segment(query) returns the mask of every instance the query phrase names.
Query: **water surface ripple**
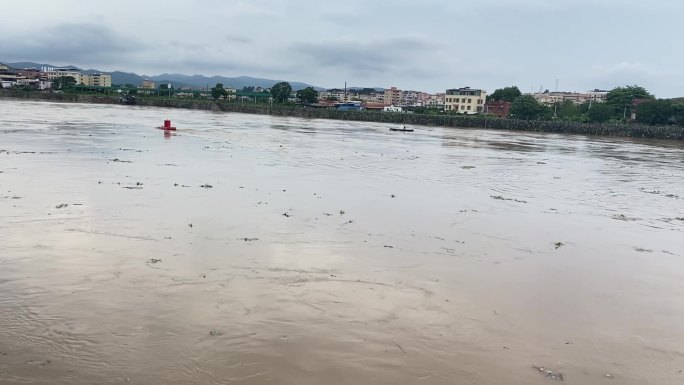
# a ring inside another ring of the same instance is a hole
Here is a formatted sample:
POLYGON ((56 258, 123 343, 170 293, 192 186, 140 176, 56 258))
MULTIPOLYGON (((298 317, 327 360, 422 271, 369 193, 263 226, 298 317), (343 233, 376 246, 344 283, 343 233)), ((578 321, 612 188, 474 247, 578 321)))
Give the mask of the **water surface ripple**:
POLYGON ((561 373, 566 384, 684 384, 684 146, 677 142, 413 126, 415 133, 389 132, 390 125, 153 108, 0 100, 0 384, 418 384, 547 384, 561 373), (180 130, 168 136, 154 128, 168 117, 180 130))

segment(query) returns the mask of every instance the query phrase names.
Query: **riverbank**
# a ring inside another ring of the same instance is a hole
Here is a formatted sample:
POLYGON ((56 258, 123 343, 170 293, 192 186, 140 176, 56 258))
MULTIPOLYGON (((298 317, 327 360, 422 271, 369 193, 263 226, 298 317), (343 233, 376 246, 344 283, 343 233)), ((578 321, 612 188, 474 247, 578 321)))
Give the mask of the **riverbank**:
MULTIPOLYGON (((209 99, 180 99, 146 98, 138 98, 137 105, 144 106, 192 109, 307 118, 374 122, 404 125, 415 125, 438 126, 461 128, 480 128, 504 130, 558 133, 623 137, 684 140, 684 127, 676 126, 654 126, 634 124, 621 125, 550 121, 533 121, 450 115, 428 115, 366 111, 342 111, 331 109, 320 109, 295 106, 286 106, 242 103, 221 101, 217 102, 209 99)), ((13 90, 0 90, 0 98, 18 98, 83 103, 119 104, 119 96, 96 94, 83 94, 32 92, 13 90)))

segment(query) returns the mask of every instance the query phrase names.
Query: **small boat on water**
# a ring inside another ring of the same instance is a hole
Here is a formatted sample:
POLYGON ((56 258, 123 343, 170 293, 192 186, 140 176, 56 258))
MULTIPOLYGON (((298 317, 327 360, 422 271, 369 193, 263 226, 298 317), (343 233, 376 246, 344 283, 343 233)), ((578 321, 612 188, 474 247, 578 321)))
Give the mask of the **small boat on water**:
POLYGON ((408 129, 404 126, 403 128, 392 128, 388 129, 391 131, 402 132, 414 132, 414 129, 408 129))

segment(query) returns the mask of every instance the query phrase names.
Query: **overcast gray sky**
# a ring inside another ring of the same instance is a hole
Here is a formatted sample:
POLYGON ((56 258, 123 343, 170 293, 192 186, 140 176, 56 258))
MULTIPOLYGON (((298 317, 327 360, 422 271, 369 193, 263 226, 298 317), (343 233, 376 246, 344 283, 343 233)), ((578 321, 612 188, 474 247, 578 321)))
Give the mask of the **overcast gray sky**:
POLYGON ((660 97, 684 96, 683 0, 398 0, 390 1, 352 0, 336 1, 314 0, 180 0, 150 1, 34 0, 27 4, 12 6, 0 24, 0 60, 45 62, 57 65, 70 64, 107 71, 122 70, 148 75, 174 73, 234 76, 244 75, 304 82, 324 87, 342 87, 345 81, 354 86, 373 86, 441 92, 446 88, 470 86, 489 90, 515 84, 525 92, 542 88, 554 90, 558 78, 560 90, 579 91, 638 83, 660 97))

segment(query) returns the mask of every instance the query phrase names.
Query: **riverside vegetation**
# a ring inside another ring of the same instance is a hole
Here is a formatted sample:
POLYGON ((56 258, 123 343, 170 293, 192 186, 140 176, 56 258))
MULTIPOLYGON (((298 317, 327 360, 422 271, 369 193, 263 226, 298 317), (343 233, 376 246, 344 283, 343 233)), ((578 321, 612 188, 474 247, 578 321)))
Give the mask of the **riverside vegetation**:
MULTIPOLYGON (((145 106, 192 109, 309 118, 376 122, 393 124, 495 129, 499 130, 528 131, 555 133, 643 138, 684 140, 684 126, 671 124, 650 125, 642 123, 626 123, 615 120, 598 123, 591 123, 574 120, 548 120, 542 116, 532 119, 501 119, 484 115, 471 116, 455 114, 437 114, 419 110, 415 113, 399 113, 364 110, 356 111, 344 111, 326 108, 315 108, 287 103, 249 102, 223 99, 221 94, 213 99, 207 98, 176 98, 170 93, 166 96, 136 95, 136 105, 145 106)), ((60 93, 9 89, 0 89, 0 97, 37 99, 66 102, 120 104, 120 95, 69 91, 60 93)), ((544 114, 548 114, 549 110, 543 110, 544 114)))

